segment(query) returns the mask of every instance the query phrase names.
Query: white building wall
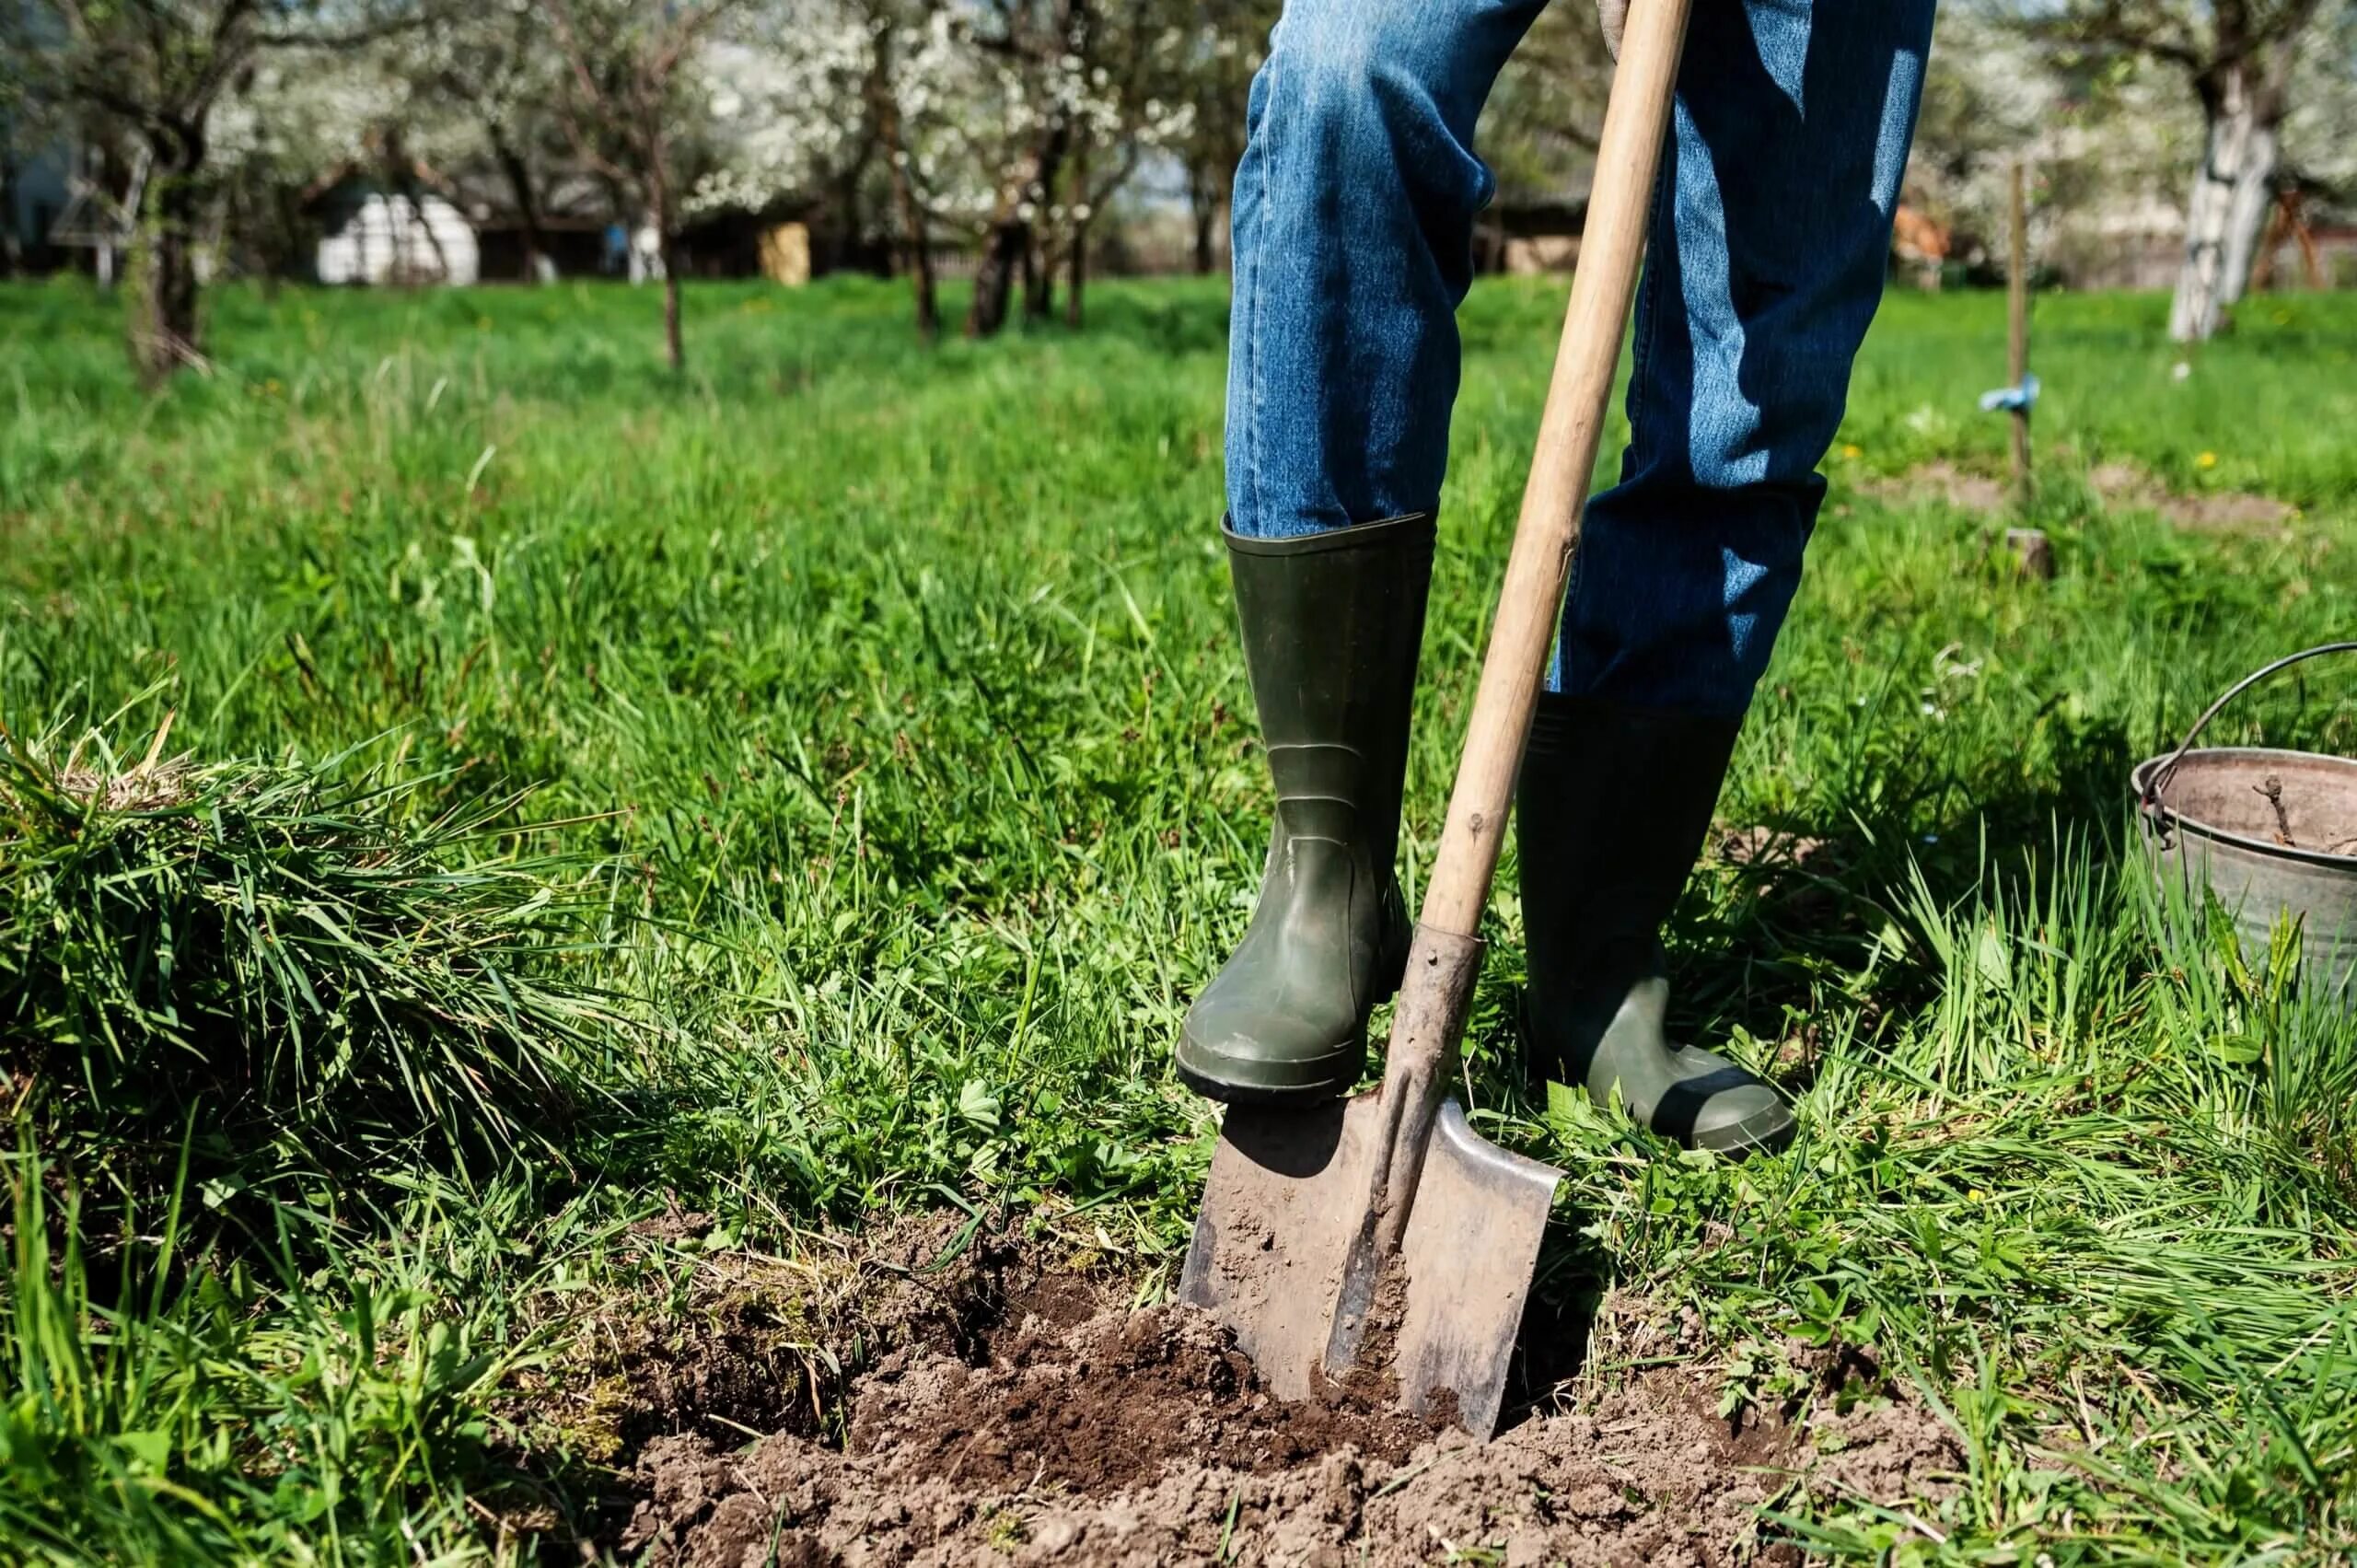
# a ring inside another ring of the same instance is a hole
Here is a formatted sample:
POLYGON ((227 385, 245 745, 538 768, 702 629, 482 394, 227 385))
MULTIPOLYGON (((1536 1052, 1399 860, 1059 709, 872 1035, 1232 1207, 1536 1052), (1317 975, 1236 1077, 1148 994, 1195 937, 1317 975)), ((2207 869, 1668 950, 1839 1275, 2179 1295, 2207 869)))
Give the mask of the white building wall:
POLYGON ((456 208, 437 195, 426 194, 413 202, 407 195, 373 192, 365 197, 341 229, 319 241, 316 254, 316 272, 320 283, 380 285, 391 282, 431 282, 465 286, 480 281, 480 253, 475 232, 456 208))

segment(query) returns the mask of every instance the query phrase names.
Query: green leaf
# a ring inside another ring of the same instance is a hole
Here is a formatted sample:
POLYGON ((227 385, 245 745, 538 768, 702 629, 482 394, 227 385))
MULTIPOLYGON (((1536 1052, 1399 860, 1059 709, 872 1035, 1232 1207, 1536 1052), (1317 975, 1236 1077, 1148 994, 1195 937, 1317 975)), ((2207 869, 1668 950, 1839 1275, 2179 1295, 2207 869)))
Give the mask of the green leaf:
POLYGON ((2226 1034, 2208 1037, 2203 1040, 2203 1049, 2214 1058, 2238 1066, 2258 1063, 2263 1057, 2265 1050, 2263 1042, 2244 1034, 2226 1034))
POLYGON ((157 1473, 162 1473, 168 1468, 171 1447, 169 1434, 161 1430, 145 1429, 114 1434, 113 1441, 132 1460, 134 1466, 157 1473))
POLYGON ((968 1079, 959 1089, 958 1112, 966 1121, 985 1130, 993 1131, 999 1129, 1002 1102, 981 1079, 968 1079))

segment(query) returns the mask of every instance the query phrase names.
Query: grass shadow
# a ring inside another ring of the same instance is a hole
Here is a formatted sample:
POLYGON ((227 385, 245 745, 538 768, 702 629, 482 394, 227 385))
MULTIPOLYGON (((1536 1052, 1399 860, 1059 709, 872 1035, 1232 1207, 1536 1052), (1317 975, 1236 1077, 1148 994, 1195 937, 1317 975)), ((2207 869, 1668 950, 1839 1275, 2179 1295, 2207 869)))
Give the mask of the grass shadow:
POLYGON ((1983 891, 2011 893, 2049 868, 2058 844, 2084 845, 2099 865, 2118 855, 2129 770, 2141 753, 2120 723, 2049 727, 2038 769, 1958 767, 1953 754, 1919 756, 1906 788, 1868 791, 1839 779, 1798 809, 1720 835, 1715 858, 1672 922, 1673 1026, 1686 1038, 1715 1041, 1738 1029, 1757 1039, 1803 1043, 1827 1007, 1858 1006, 1870 1025, 1926 1005, 1939 982, 1936 968, 1875 945, 1887 925, 1905 923, 1901 905, 1916 881, 1942 907, 1983 891), (1864 809, 1843 809, 1829 801, 1870 800, 1864 809))

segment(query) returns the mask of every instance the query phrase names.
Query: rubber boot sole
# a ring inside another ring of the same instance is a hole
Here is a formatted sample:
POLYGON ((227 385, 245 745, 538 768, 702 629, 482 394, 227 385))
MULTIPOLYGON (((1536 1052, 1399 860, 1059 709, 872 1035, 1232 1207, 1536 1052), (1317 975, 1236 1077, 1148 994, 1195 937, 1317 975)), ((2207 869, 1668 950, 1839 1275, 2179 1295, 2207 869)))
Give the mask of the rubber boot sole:
MULTIPOLYGON (((1754 1153, 1777 1154, 1790 1145, 1796 1133, 1797 1119, 1790 1105, 1780 1098, 1773 1106, 1725 1126, 1699 1130, 1687 1138, 1655 1127, 1647 1129, 1682 1145, 1739 1158, 1754 1153)), ((1568 1074, 1547 1071, 1536 1059, 1527 994, 1517 1004, 1516 1023, 1526 1057, 1525 1080, 1527 1092, 1543 1106, 1550 1083, 1561 1083, 1595 1101, 1595 1094, 1581 1083, 1571 1083, 1568 1074)))
POLYGON ((1226 1104, 1273 1105, 1314 1105, 1344 1097, 1364 1074, 1365 1049, 1363 1030, 1359 1039, 1322 1056, 1286 1063, 1287 1068, 1300 1073, 1298 1082, 1238 1081, 1249 1071, 1265 1070, 1267 1063, 1223 1055, 1184 1040, 1176 1055, 1177 1073, 1182 1083, 1198 1095, 1226 1104))

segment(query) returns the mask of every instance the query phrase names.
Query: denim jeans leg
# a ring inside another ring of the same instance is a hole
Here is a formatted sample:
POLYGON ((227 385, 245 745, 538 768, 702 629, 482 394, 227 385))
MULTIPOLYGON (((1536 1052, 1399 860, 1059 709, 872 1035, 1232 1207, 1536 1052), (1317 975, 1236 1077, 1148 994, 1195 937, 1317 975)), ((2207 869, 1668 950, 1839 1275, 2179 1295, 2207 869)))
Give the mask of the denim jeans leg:
POLYGON ((1552 684, 1628 703, 1731 716, 1747 708, 1800 579, 1802 559, 1826 486, 1816 470, 1841 419, 1852 363, 1881 296, 1892 218, 1911 139, 1934 9, 1933 0, 1695 0, 1653 218, 1628 404, 1632 433, 1618 485, 1592 501, 1585 518, 1552 684))
POLYGON ((1498 73, 1545 0, 1288 0, 1248 96, 1248 143, 1232 191, 1233 283, 1225 464, 1230 527, 1249 537, 1290 537, 1434 508, 1438 501, 1460 358, 1454 312, 1470 283, 1472 223, 1493 192, 1493 178, 1471 151, 1475 122, 1498 73))

